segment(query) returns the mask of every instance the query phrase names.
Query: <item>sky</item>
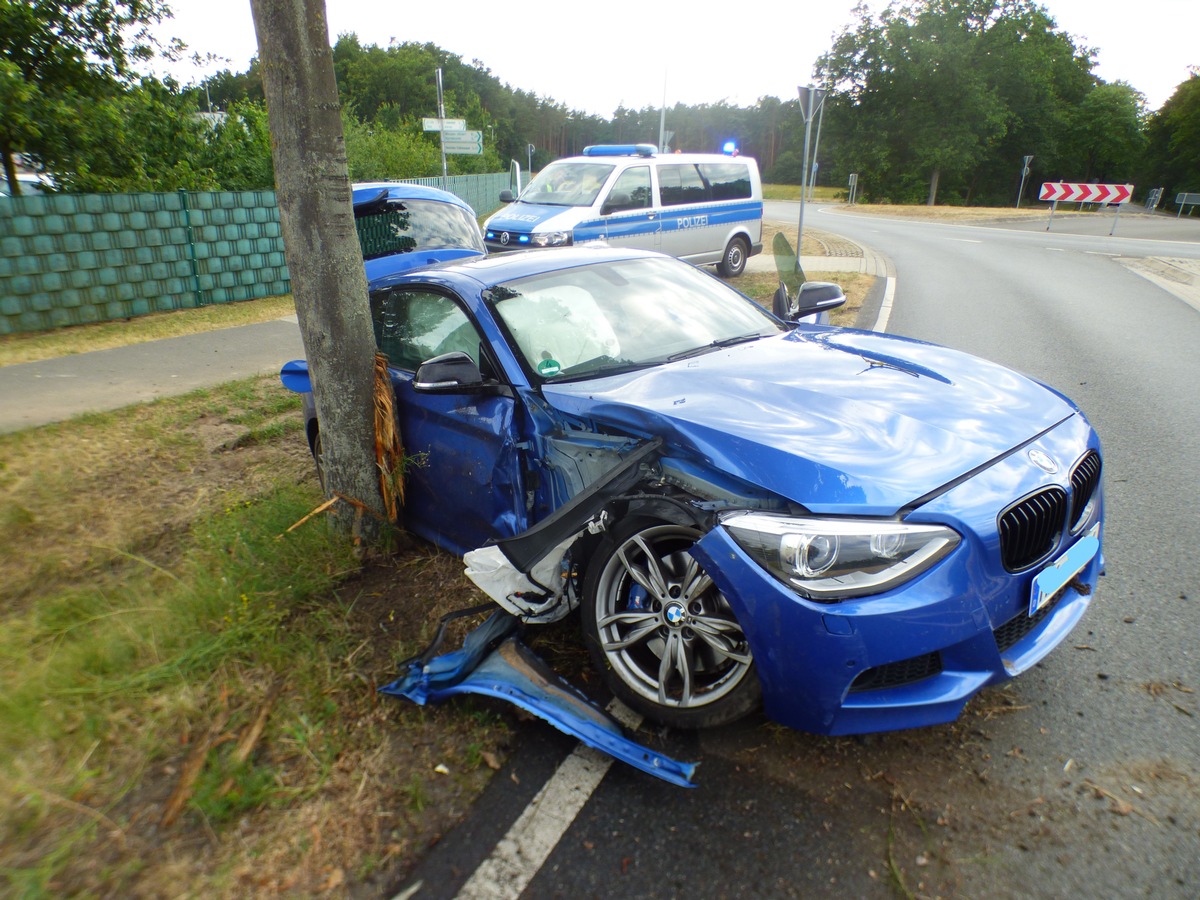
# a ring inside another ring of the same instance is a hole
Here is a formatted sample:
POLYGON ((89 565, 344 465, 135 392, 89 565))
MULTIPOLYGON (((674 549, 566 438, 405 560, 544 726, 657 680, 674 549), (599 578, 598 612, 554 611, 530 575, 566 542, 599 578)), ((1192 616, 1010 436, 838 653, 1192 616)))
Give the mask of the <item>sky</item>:
MULTIPOLYGON (((728 2, 713 6, 692 0, 659 0, 638 4, 530 5, 521 6, 466 0, 439 3, 326 0, 331 44, 343 33, 354 32, 364 46, 406 42, 433 43, 469 62, 477 60, 504 84, 607 119, 620 105, 630 109, 725 102, 735 106, 751 106, 762 96, 795 99, 797 86, 811 83, 814 62, 831 46, 834 35, 853 22, 854 0, 728 2)), ((1195 0, 1143 0, 1136 4, 1118 4, 1110 0, 1044 0, 1041 4, 1078 44, 1099 50, 1095 74, 1109 82, 1124 80, 1145 95, 1150 111, 1159 108, 1189 75, 1188 65, 1200 65, 1200 4, 1195 0)), ((189 52, 219 56, 224 61, 201 68, 190 65, 156 69, 187 84, 225 68, 244 72, 258 50, 249 0, 170 0, 174 15, 159 31, 160 37, 179 37, 189 45, 189 52)), ((870 0, 870 8, 877 13, 886 4, 870 0)))

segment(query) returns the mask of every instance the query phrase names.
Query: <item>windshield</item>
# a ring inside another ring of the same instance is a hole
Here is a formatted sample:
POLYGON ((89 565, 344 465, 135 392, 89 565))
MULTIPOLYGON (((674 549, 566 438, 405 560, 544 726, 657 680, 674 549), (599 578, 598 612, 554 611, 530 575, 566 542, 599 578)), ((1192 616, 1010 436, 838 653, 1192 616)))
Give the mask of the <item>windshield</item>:
POLYGON ((614 167, 612 164, 559 162, 547 166, 533 179, 519 198, 522 203, 586 207, 592 205, 614 167))
POLYGON ((477 222, 465 209, 453 204, 429 200, 407 199, 402 201, 389 201, 385 212, 357 217, 356 223, 364 260, 421 250, 450 249, 468 249, 484 253, 485 249, 477 222))
POLYGON ((599 263, 512 281, 491 290, 494 307, 529 369, 547 380, 572 380, 650 366, 740 342, 781 333, 785 328, 757 305, 723 283, 686 263, 660 257, 599 263))

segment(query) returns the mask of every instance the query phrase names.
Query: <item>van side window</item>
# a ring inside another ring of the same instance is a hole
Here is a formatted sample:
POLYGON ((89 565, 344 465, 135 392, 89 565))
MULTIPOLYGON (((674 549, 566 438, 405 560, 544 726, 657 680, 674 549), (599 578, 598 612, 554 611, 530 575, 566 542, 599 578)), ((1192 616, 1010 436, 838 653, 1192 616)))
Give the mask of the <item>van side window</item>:
POLYGON ((698 168, 710 187, 712 200, 727 200, 750 199, 752 195, 749 171, 746 165, 734 163, 725 164, 719 163, 701 163, 698 168))
POLYGON ((660 190, 660 205, 669 206, 703 202, 708 199, 706 186, 694 164, 675 164, 671 165, 660 165, 658 169, 660 190))
POLYGON ((638 166, 627 169, 618 176, 602 209, 602 214, 635 209, 648 208, 652 206, 650 171, 648 166, 638 166))
POLYGON ((374 292, 369 299, 376 342, 379 349, 388 356, 390 365, 400 370, 415 371, 422 362, 441 354, 457 350, 465 351, 478 365, 480 344, 479 335, 464 311, 449 297, 432 291, 395 289, 374 292))

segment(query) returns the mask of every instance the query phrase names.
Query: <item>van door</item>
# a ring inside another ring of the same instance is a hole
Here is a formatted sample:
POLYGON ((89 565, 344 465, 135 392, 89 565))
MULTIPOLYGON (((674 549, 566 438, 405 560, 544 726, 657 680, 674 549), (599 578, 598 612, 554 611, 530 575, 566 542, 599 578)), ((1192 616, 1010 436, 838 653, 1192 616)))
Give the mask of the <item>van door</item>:
POLYGON ((611 246, 657 250, 661 249, 662 229, 660 216, 654 202, 655 193, 651 179, 651 167, 647 165, 630 166, 619 174, 602 203, 600 216, 604 217, 607 243, 611 246))

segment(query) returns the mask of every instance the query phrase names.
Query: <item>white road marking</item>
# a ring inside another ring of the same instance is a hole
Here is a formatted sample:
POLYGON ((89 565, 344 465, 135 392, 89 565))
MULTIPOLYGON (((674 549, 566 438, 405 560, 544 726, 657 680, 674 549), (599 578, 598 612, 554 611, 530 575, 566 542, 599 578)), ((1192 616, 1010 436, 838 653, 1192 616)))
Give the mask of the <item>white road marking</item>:
MULTIPOLYGON (((581 743, 560 765, 554 774, 533 799, 485 861, 478 868, 457 895, 458 900, 515 900, 532 880, 608 771, 614 758, 581 743)), ((615 699, 607 708, 610 713, 629 728, 636 729, 643 719, 615 699)))
POLYGON ((896 278, 889 275, 886 279, 886 283, 884 296, 875 325, 873 330, 879 332, 886 332, 892 310, 895 290, 896 278))

